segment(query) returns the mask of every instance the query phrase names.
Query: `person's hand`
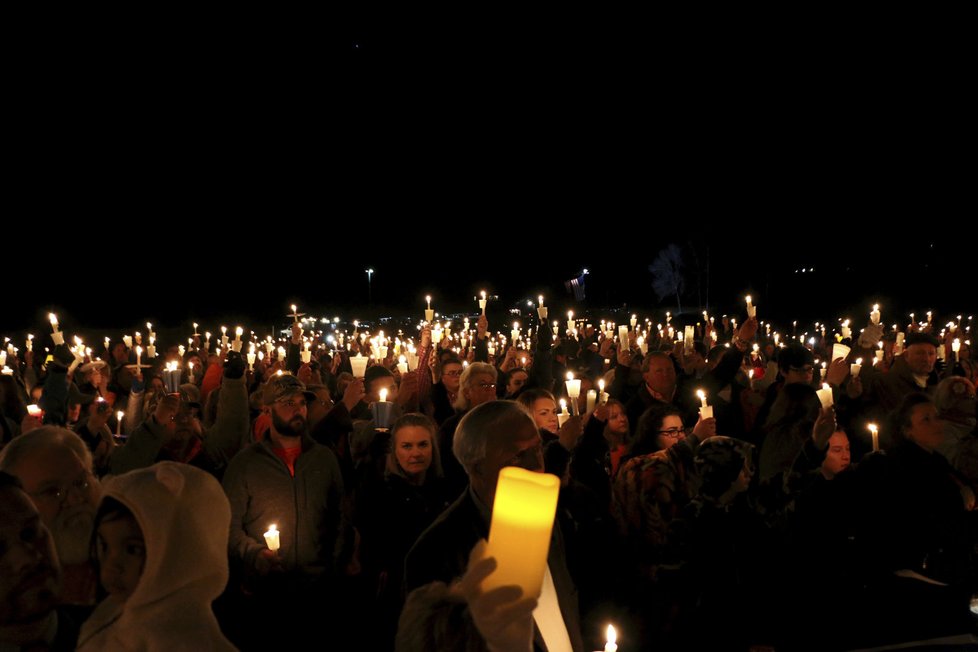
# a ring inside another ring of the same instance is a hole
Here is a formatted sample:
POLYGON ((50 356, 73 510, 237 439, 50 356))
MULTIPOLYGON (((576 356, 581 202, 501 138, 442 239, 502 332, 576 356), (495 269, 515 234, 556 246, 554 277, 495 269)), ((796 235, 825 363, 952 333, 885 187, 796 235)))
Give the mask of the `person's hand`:
POLYGON ((310 363, 303 363, 297 371, 296 377, 304 384, 306 385, 310 384, 312 376, 312 369, 310 363))
POLYGON ((423 326, 421 333, 421 347, 422 349, 430 346, 431 342, 431 328, 430 324, 423 326))
POLYGON ((617 359, 619 366, 627 368, 630 366, 632 359, 632 354, 630 350, 626 347, 620 347, 618 352, 617 359))
POLYGON ((596 406, 592 413, 592 417, 603 423, 607 422, 609 415, 610 410, 606 404, 602 404, 596 406))
POLYGON ((750 317, 744 322, 743 322, 738 330, 737 335, 741 340, 748 342, 752 341, 755 336, 759 326, 756 317, 750 317))
POLYGON ((283 570, 282 562, 276 551, 264 548, 255 557, 254 567, 259 576, 265 576, 272 572, 278 572, 283 570))
POLYGON ((821 409, 819 414, 813 427, 812 437, 815 444, 820 450, 826 447, 831 436, 836 430, 835 414, 833 405, 828 407, 821 409))
POLYGON ((355 378, 348 383, 344 392, 342 402, 347 408, 351 413, 355 407, 365 396, 364 384, 362 379, 355 378))
POLYGON ((861 376, 857 376, 852 378, 847 385, 846 391, 849 398, 854 400, 859 398, 862 395, 863 391, 861 376))
POLYGON ((300 344, 303 330, 301 326, 298 322, 294 322, 291 327, 291 339, 293 344, 300 344))
POLYGON ((479 317, 477 324, 477 335, 478 339, 485 339, 488 327, 488 320, 484 314, 479 317))
POLYGON ((827 370, 825 382, 834 387, 839 386, 844 382, 850 371, 850 365, 842 358, 837 358, 831 362, 827 370))
POLYGON ((26 414, 21 422, 21 435, 42 426, 43 412, 42 412, 37 416, 31 416, 30 414, 26 414))
POLYGON ((583 422, 580 416, 570 416, 558 430, 557 435, 560 442, 568 451, 573 450, 576 446, 580 437, 583 432, 583 422))
POLYGON ((494 557, 485 557, 487 543, 483 538, 475 546, 470 554, 468 567, 460 582, 453 587, 453 591, 459 593, 468 605, 472 619, 491 652, 528 652, 532 650, 534 629, 533 612, 537 605, 537 598, 523 595, 521 588, 515 585, 503 586, 483 592, 482 582, 498 568, 494 557))
POLYGON ((716 419, 712 417, 707 419, 701 417, 694 426, 693 429, 692 434, 696 436, 699 441, 702 442, 717 434, 716 419))
POLYGON ((609 338, 605 338, 601 340, 598 353, 601 357, 606 359, 612 357, 611 353, 614 347, 614 341, 609 338))
POLYGON ((416 401, 418 392, 418 377, 417 372, 409 372, 402 375, 398 390, 397 397, 395 402, 403 407, 416 401))

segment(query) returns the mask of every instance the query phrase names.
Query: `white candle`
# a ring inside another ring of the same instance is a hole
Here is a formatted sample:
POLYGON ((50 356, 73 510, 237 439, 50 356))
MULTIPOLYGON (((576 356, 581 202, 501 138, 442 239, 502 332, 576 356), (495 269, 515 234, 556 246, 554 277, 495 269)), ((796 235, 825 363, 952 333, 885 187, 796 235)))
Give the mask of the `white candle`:
POLYGON ((857 358, 855 363, 850 365, 850 372, 853 378, 857 378, 861 370, 862 358, 857 358))
POLYGON ((879 324, 881 317, 878 304, 874 304, 870 316, 871 322, 874 324, 879 324))
POLYGON ((362 379, 364 376, 368 361, 369 360, 358 352, 357 356, 349 358, 354 377, 362 379))
POLYGON ((577 399, 580 394, 580 389, 581 383, 580 379, 575 379, 573 372, 568 372, 566 378, 565 385, 567 390, 568 398, 577 399))
POLYGON ((617 637, 615 628, 609 624, 606 633, 606 644, 603 652, 617 652, 618 648, 616 643, 617 637))
POLYGON ((49 320, 52 327, 54 333, 60 332, 58 328, 59 324, 57 316, 53 313, 49 313, 49 320))
POLYGON ((426 295, 427 308, 425 311, 425 321, 429 322, 433 321, 434 316, 434 312, 431 308, 431 299, 430 295, 426 295))
POLYGON ((587 391, 587 395, 586 402, 587 400, 586 408, 587 412, 592 412, 595 408, 597 400, 597 394, 596 390, 592 389, 587 391))
POLYGON ((513 328, 511 331, 511 336, 514 346, 519 338, 519 326, 518 322, 513 322, 513 328))
POLYGON ((539 301, 537 310, 539 319, 542 321, 546 320, 548 317, 548 308, 544 304, 544 299, 542 295, 538 296, 539 301))
POLYGON ((619 345, 623 351, 629 349, 629 331, 628 326, 622 324, 619 328, 619 345))
POLYGON ((279 532, 276 525, 272 524, 264 534, 264 537, 269 550, 274 551, 278 551, 280 547, 280 543, 279 532))
POLYGON ((747 313, 748 317, 755 317, 756 313, 756 309, 752 304, 752 299, 751 295, 746 295, 746 305, 747 313))
POLYGON ((400 374, 404 374, 408 373, 408 369, 407 358, 403 355, 399 356, 399 361, 397 367, 400 374))
POLYGON ((292 314, 293 312, 294 323, 298 323, 297 306, 296 304, 291 304, 292 314))
POLYGON ((606 405, 610 397, 609 395, 605 390, 605 383, 604 379, 599 379, 598 383, 599 393, 599 405, 606 405))
POLYGON ((34 337, 31 333, 27 335, 26 346, 26 350, 28 351, 32 351, 33 349, 32 342, 34 337))
POLYGON ((713 418, 713 407, 708 405, 705 393, 703 390, 697 390, 696 394, 701 399, 700 418, 703 419, 713 418))
POLYGON ((872 438, 872 446, 874 452, 879 451, 878 430, 877 425, 872 423, 868 425, 868 429, 870 430, 872 438))
POLYGON ((253 352, 249 352, 246 356, 247 361, 249 366, 249 370, 254 370, 254 364, 256 360, 256 354, 253 352))
POLYGON ((478 301, 479 308, 484 316, 485 314, 486 305, 487 301, 486 296, 486 292, 484 290, 480 292, 480 298, 478 301))
POLYGON ((637 324, 637 315, 633 314, 630 319, 630 324, 632 329, 636 329, 635 328, 637 324))
POLYGON ((822 405, 823 409, 830 407, 834 404, 831 386, 824 383, 822 385, 822 389, 817 390, 817 395, 822 405))
POLYGON ((124 411, 117 411, 117 424, 116 435, 121 437, 122 424, 124 415, 124 411))
POLYGON ((558 419, 558 427, 562 427, 569 417, 570 415, 567 409, 567 403, 565 399, 561 398, 559 402, 561 410, 557 415, 558 419))
POLYGON ((388 389, 387 388, 383 388, 379 390, 379 402, 383 403, 386 402, 388 393, 388 389))
POLYGON ((959 354, 961 345, 960 338, 955 338, 952 343, 952 350, 954 354, 955 358, 955 362, 959 362, 959 354))

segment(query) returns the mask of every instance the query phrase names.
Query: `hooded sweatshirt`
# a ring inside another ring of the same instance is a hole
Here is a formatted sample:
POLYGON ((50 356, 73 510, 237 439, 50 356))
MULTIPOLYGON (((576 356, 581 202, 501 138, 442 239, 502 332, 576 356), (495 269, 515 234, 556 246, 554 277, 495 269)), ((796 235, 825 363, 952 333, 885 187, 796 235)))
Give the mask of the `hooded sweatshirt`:
POLYGON ((142 531, 145 542, 145 565, 137 586, 129 599, 121 603, 110 596, 100 604, 81 628, 78 650, 235 650, 234 646, 224 638, 211 608, 211 602, 221 594, 228 579, 227 545, 230 519, 229 503, 219 483, 209 474, 189 465, 172 462, 162 462, 118 476, 103 485, 103 495, 116 499, 132 512, 142 531))

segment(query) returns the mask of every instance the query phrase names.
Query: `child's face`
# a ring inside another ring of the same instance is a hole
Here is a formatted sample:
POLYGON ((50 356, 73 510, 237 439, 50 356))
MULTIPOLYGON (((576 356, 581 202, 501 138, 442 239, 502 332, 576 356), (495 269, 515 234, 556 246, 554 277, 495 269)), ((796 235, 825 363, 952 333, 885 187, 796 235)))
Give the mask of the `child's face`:
POLYGON ((133 518, 126 516, 104 521, 98 526, 97 549, 100 571, 100 581, 106 591, 121 602, 127 600, 135 590, 143 570, 145 559, 145 544, 141 530, 133 518))

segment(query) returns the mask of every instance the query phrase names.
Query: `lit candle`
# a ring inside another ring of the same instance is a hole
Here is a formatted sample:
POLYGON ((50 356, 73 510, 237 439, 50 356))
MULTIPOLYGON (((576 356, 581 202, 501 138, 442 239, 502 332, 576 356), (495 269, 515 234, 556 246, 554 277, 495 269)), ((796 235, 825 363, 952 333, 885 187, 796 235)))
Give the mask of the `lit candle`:
POLYGON ((823 409, 830 407, 834 404, 831 386, 824 383, 822 385, 822 389, 817 390, 817 395, 822 405, 823 409))
POLYGON ((256 360, 256 354, 253 352, 249 352, 246 356, 247 361, 249 366, 249 370, 254 371, 254 364, 256 360))
POLYGON ((572 331, 576 329, 576 323, 573 317, 573 311, 568 311, 567 316, 568 316, 567 323, 567 330, 572 331))
POLYGON ((544 304, 544 299, 542 295, 538 295, 538 308, 537 310, 539 319, 542 321, 546 320, 548 317, 548 308, 544 304))
POLYGON ((34 418, 39 418, 43 415, 43 411, 35 404, 27 405, 27 410, 29 415, 34 418))
POLYGON ((311 356, 310 345, 309 341, 304 341, 304 349, 301 353, 301 360, 303 364, 309 364, 311 361, 311 356))
POLYGON ((954 354, 955 358, 955 362, 959 362, 959 353, 961 345, 960 338, 955 338, 952 343, 952 350, 954 354))
POLYGON ((272 524, 264 534, 264 537, 269 550, 273 551, 278 551, 280 547, 280 543, 279 532, 276 525, 272 524))
POLYGON ((857 358, 855 363, 850 365, 850 372, 853 378, 857 378, 861 370, 862 358, 857 358))
POLYGON ((903 348, 905 337, 905 333, 901 332, 896 333, 896 340, 894 346, 893 355, 899 355, 903 352, 903 348))
POLYGON ((840 359, 846 359, 851 351, 850 347, 843 344, 836 342, 838 343, 833 343, 832 352, 832 361, 840 359))
POLYGON ((124 415, 124 411, 117 411, 117 423, 116 436, 121 436, 122 424, 124 415))
POLYGON ((752 304, 752 299, 751 295, 746 295, 746 306, 748 318, 756 316, 756 308, 752 304))
POLYGON ((520 587, 524 597, 536 598, 540 596, 549 549, 560 484, 559 478, 551 474, 539 473, 516 467, 506 467, 500 471, 494 499, 486 557, 495 557, 498 569, 483 581, 483 590, 487 591, 501 586, 516 585, 520 587))
POLYGON ((618 648, 616 641, 617 637, 615 628, 609 624, 606 633, 606 644, 603 652, 617 652, 618 648))
POLYGON ((700 415, 701 419, 713 418, 713 407, 708 405, 706 395, 704 391, 701 389, 696 391, 696 394, 699 398, 701 402, 700 415))
POLYGON ((874 324, 879 324, 881 317, 878 304, 874 304, 870 316, 871 322, 874 324))
POLYGON ((433 321, 434 316, 434 312, 431 308, 431 299, 430 295, 426 295, 427 308, 425 311, 425 321, 429 322, 433 321))
POLYGON ((57 316, 53 313, 49 313, 49 320, 52 327, 54 333, 59 333, 59 324, 57 316))
POLYGON ((387 401, 388 390, 387 388, 383 388, 379 390, 379 401, 382 403, 387 401))
POLYGON ((137 371, 140 366, 142 351, 142 347, 138 345, 137 345, 135 349, 136 351, 136 363, 137 371))
POLYGON ((592 412, 595 408, 597 400, 597 394, 596 390, 592 389, 587 391, 586 406, 586 412, 592 412))
POLYGON ((518 322, 513 322, 513 328, 511 331, 511 337, 514 345, 514 347, 519 337, 519 326, 518 322))
POLYGON ((630 324, 632 329, 634 330, 637 324, 637 315, 633 314, 630 319, 630 324))
POLYGON ((482 315, 485 315, 486 304, 487 302, 486 296, 486 292, 484 290, 480 292, 480 298, 478 302, 479 307, 482 312, 482 315))
POLYGON ((599 396, 600 405, 605 405, 609 399, 609 394, 605 390, 605 382, 603 378, 598 380, 599 396))
POLYGON ((199 336, 198 329, 198 323, 194 322, 196 323, 193 323, 194 332, 193 335, 195 336, 199 336))
POLYGON ((156 356, 155 337, 150 337, 149 345, 147 347, 147 357, 151 359, 155 358, 156 356))
POLYGON ((872 439, 872 447, 874 452, 879 451, 878 428, 876 424, 868 424, 868 429, 870 430, 872 439))
POLYGON ((400 374, 404 374, 408 373, 408 369, 407 358, 403 355, 399 356, 399 361, 397 367, 400 374))
MULTIPOLYGON (((298 323, 297 305, 295 304, 291 304, 291 307, 293 315, 294 323, 298 323)), ((276 526, 272 526, 273 528, 276 526)))
POLYGON ((567 403, 565 399, 561 398, 559 402, 561 410, 557 415, 558 419, 558 427, 562 427, 569 417, 570 415, 567 409, 567 403))
POLYGON ((221 342, 222 342, 221 347, 226 350, 228 343, 229 339, 227 335, 226 336, 227 328, 222 325, 221 328, 222 333, 221 342))
POLYGON ((619 345, 623 351, 628 349, 630 345, 629 342, 629 331, 628 326, 624 325, 619 326, 619 331, 618 335, 619 339, 619 345))
POLYGON ((358 352, 357 356, 349 358, 354 377, 362 379, 364 376, 368 361, 368 359, 358 352))
POLYGON ((33 350, 32 342, 34 337, 31 333, 27 335, 26 346, 26 350, 30 352, 31 351, 33 350))

